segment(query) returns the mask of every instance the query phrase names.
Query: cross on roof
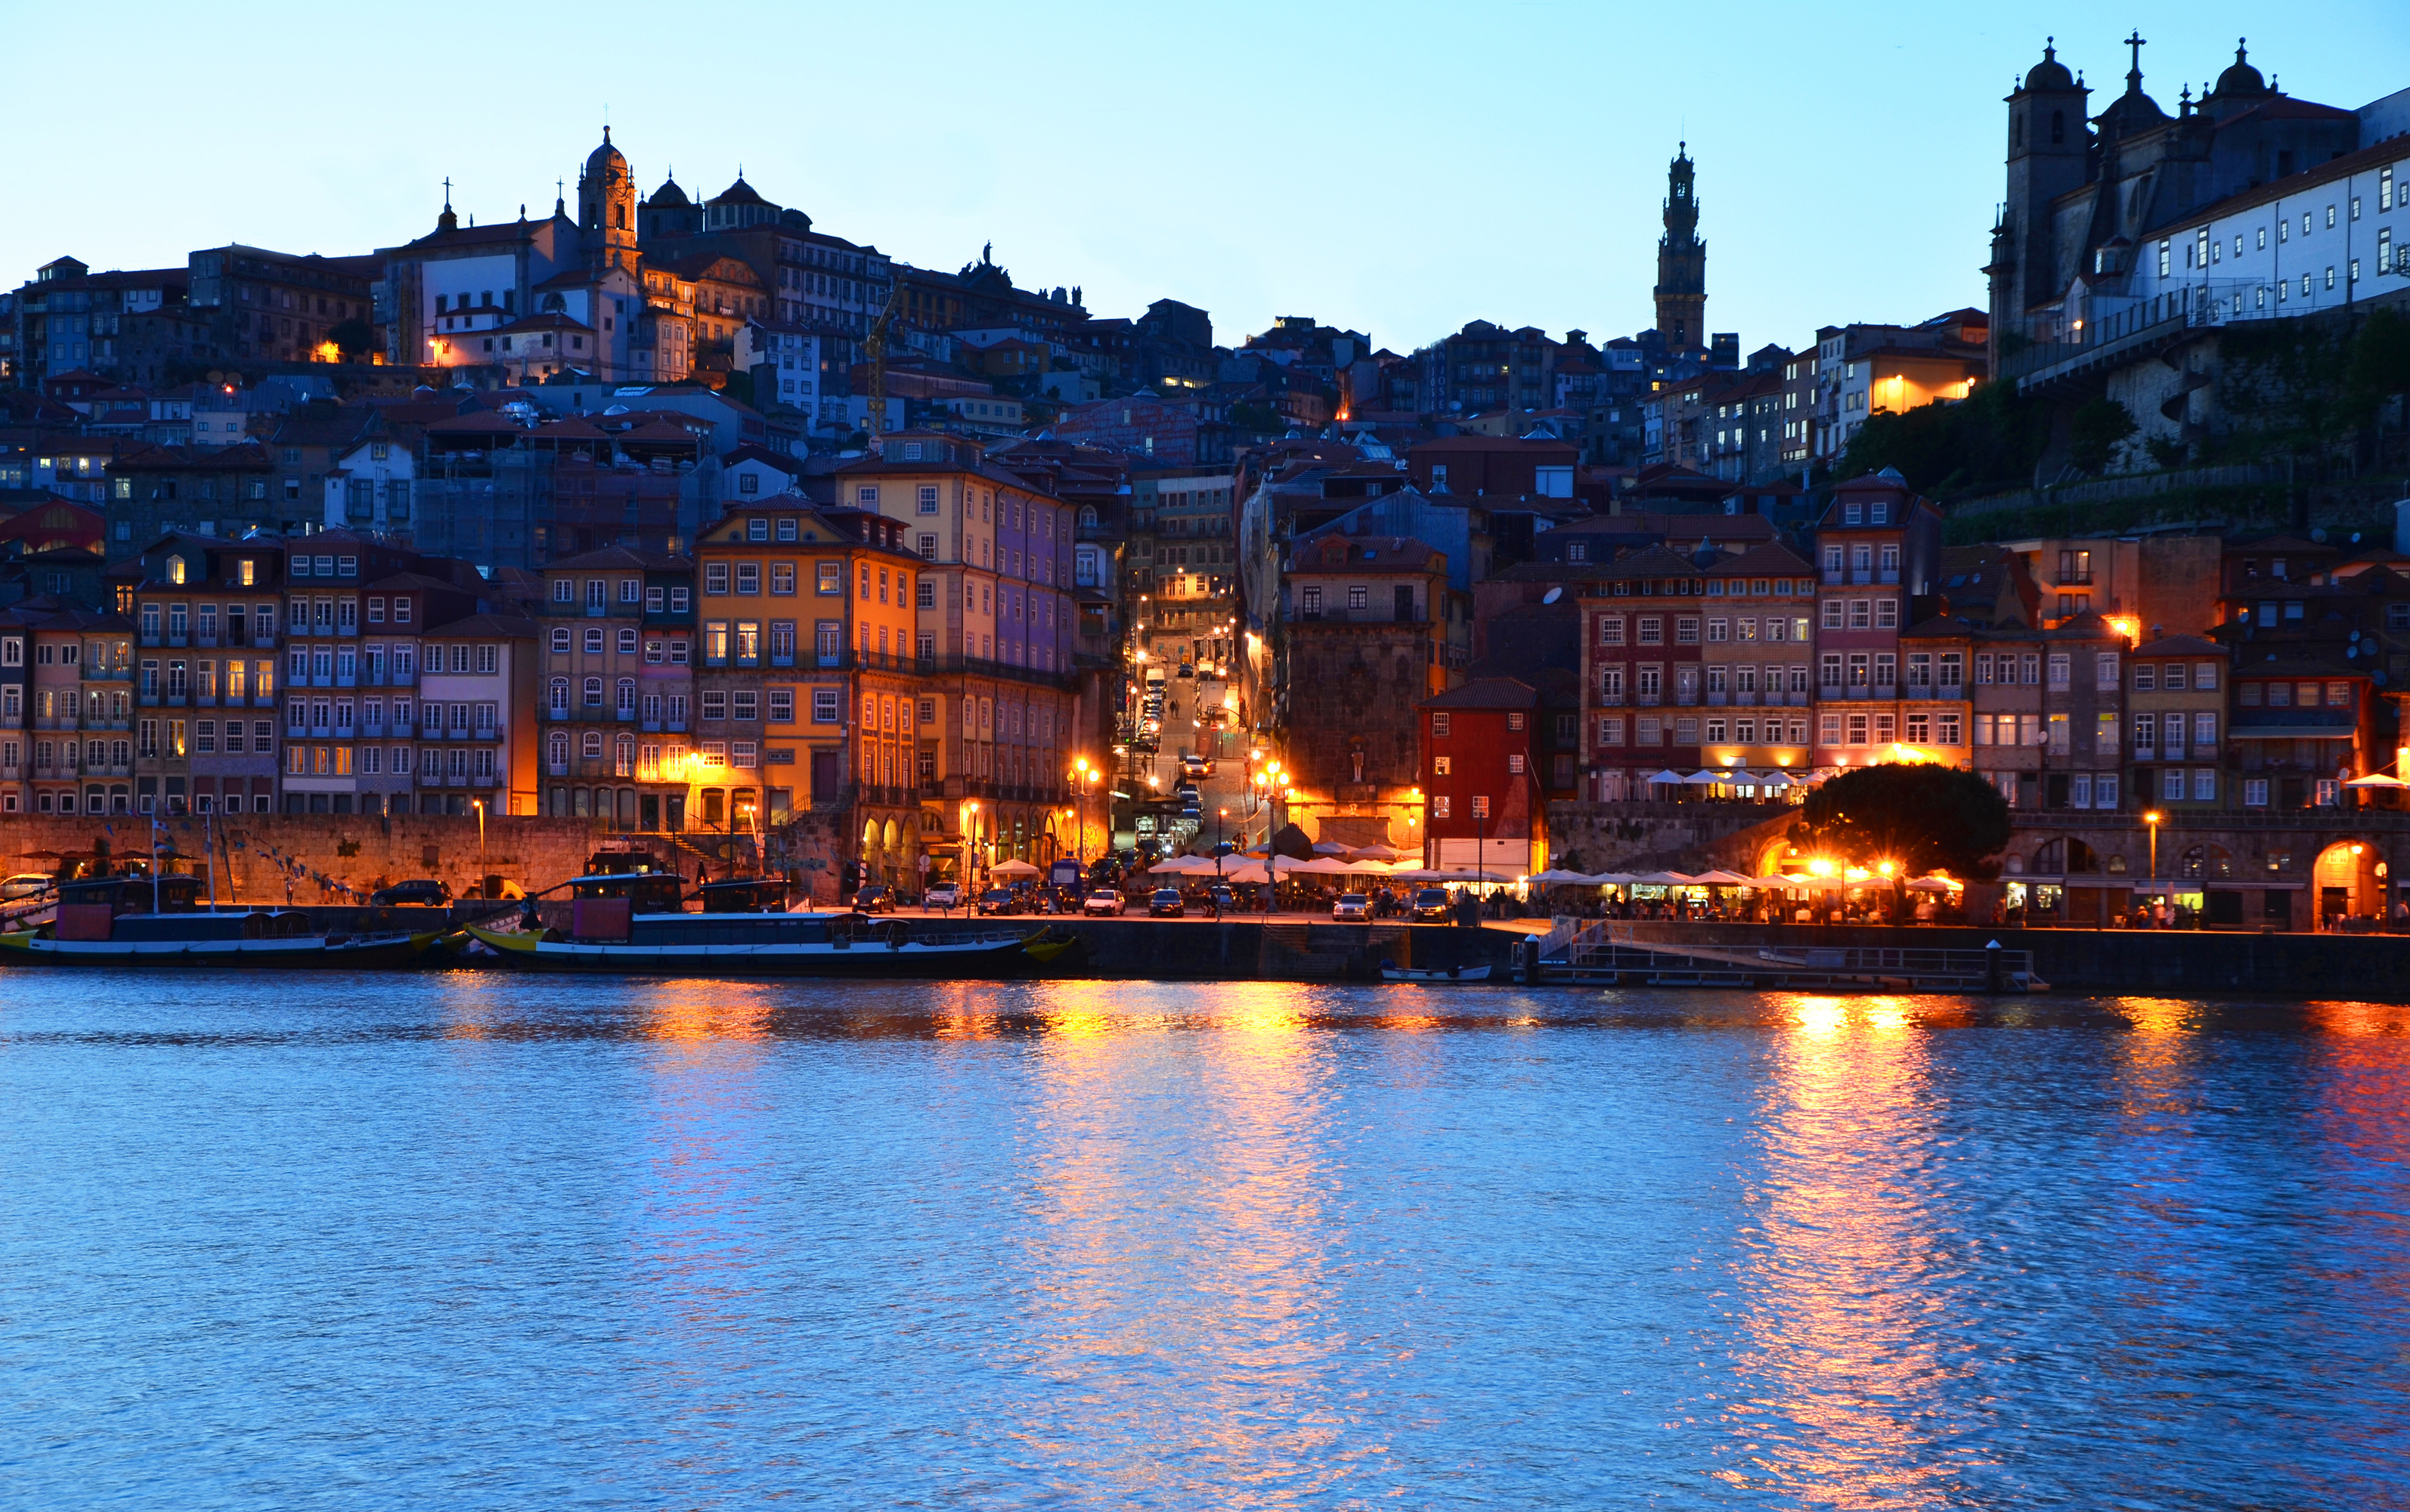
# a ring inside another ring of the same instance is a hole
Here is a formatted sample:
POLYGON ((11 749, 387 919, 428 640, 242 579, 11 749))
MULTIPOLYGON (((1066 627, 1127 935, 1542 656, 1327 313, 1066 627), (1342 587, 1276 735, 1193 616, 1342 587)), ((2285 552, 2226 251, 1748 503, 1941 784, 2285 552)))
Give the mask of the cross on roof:
POLYGON ((2146 44, 2146 39, 2141 38, 2137 27, 2126 41, 2131 51, 2131 65, 2129 77, 2140 78, 2139 59, 2140 48, 2146 44))

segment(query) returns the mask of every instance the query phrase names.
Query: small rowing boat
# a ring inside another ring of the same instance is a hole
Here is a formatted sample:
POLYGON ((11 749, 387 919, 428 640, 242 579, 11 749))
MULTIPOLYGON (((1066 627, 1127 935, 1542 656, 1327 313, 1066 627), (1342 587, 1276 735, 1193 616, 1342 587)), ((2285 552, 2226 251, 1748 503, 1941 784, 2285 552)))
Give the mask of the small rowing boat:
POLYGON ((1487 981, 1492 969, 1488 965, 1421 968, 1398 967, 1391 961, 1384 960, 1381 967, 1382 979, 1386 981, 1454 983, 1487 981))

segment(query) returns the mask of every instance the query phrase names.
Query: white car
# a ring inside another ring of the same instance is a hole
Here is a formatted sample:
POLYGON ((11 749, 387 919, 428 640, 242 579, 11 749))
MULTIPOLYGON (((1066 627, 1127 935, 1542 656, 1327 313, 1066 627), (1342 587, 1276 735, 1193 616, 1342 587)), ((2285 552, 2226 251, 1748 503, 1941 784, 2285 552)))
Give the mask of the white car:
POLYGON ((931 886, 924 894, 922 899, 924 910, 933 909, 949 909, 962 906, 961 893, 957 885, 951 882, 940 882, 931 886))
POLYGON ((11 875, 0 882, 0 901, 13 901, 50 891, 56 881, 50 874, 26 873, 11 875))
POLYGON ((1368 894, 1351 893, 1340 895, 1333 903, 1332 917, 1336 922, 1370 922, 1372 915, 1372 903, 1368 894))

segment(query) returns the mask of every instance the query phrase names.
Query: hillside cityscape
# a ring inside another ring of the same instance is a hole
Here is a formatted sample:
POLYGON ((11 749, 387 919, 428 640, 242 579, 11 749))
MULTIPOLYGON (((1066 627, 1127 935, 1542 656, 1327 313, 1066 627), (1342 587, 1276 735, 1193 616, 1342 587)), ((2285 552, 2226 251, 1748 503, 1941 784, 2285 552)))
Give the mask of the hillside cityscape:
POLYGON ((1876 322, 1813 307, 1765 341, 1713 328, 1714 165, 1673 141, 1662 203, 1630 210, 1659 249, 1649 326, 1612 336, 1478 318, 1419 346, 1294 314, 1237 340, 1175 296, 1122 314, 1089 310, 1075 269, 1016 275, 989 245, 951 268, 912 263, 747 182, 691 189, 607 130, 547 211, 481 222, 443 196, 397 214, 393 245, 335 254, 212 245, 166 269, 112 269, 107 248, 65 248, 0 301, 0 814, 32 816, 554 816, 634 835, 737 837, 832 897, 860 883, 978 885, 1000 864, 1278 845, 1372 846, 1512 877, 1733 853, 1776 870, 1791 807, 1834 774, 1883 762, 1942 763, 1981 774, 2017 817, 2002 880, 1968 906, 2081 923, 2154 894, 2214 922, 2300 928, 2402 908, 2368 825, 2400 802, 2410 662, 2410 88, 2359 106, 2283 92, 2242 44, 2213 82, 2154 97, 2138 33, 2119 46, 2123 90, 2089 87, 2049 44, 2003 100, 1996 222, 1968 228, 1968 303, 1876 322))

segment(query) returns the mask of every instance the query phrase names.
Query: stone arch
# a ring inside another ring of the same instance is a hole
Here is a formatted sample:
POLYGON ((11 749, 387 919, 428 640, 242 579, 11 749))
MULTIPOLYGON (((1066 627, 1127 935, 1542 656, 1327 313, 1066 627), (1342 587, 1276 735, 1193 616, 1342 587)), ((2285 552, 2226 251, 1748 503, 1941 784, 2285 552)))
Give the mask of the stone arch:
POLYGON ((2342 915, 2384 915, 2381 883, 2374 871, 2382 856, 2381 847, 2368 837, 2355 836, 2338 839, 2320 851, 2312 867, 2313 908, 2322 928, 2328 920, 2342 915))
POLYGON ((2224 846, 2205 842, 2185 848, 2177 858, 2173 870, 2177 879, 2206 880, 2231 879, 2234 875, 2233 855, 2224 846))

